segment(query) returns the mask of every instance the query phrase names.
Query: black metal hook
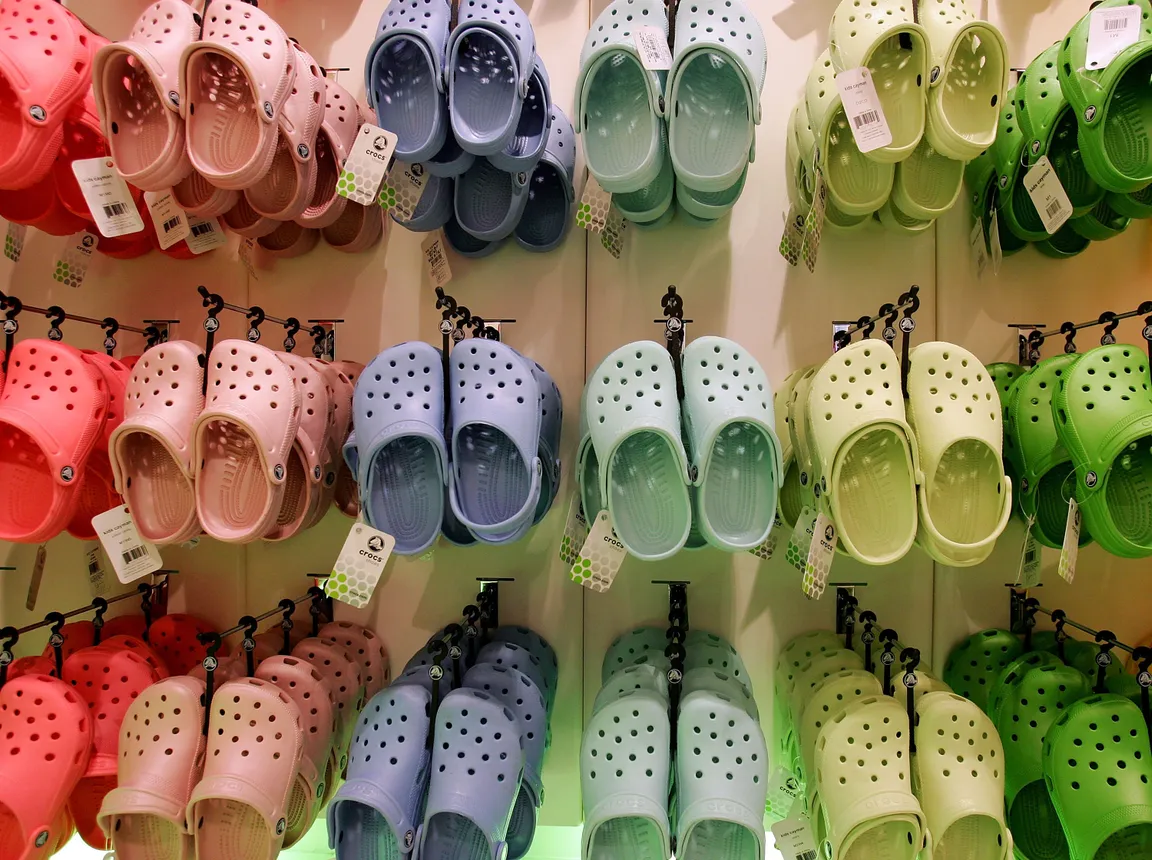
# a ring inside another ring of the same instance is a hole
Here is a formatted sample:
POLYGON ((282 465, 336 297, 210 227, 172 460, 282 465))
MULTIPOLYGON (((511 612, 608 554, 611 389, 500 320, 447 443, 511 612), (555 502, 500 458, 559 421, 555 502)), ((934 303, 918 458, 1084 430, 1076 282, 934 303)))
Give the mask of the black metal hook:
POLYGON ((1065 335, 1066 341, 1064 348, 1065 354, 1073 354, 1077 352, 1075 341, 1076 332, 1077 330, 1075 324, 1071 321, 1066 321, 1060 325, 1060 333, 1065 335))
POLYGON ((877 616, 872 610, 865 610, 859 614, 859 620, 864 627, 859 640, 863 643, 865 652, 864 657, 864 661, 865 669, 871 673, 874 669, 874 664, 872 660, 872 645, 876 638, 873 630, 877 622, 877 616))
POLYGON ((895 305, 891 303, 885 303, 880 308, 877 315, 885 317, 882 333, 882 338, 891 346, 895 339, 896 335, 896 323, 899 313, 895 305))
POLYGON ((857 325, 861 328, 863 338, 867 339, 871 337, 877 325, 876 320, 868 316, 861 316, 857 322, 857 325))
POLYGON ((1115 634, 1109 630, 1101 630, 1094 637, 1100 648, 1099 652, 1096 656, 1097 670, 1097 676, 1094 692, 1101 694, 1106 692, 1105 682, 1108 668, 1112 663, 1113 658, 1110 652, 1115 646, 1115 634))
POLYGON ((280 625, 283 632, 283 645, 280 653, 283 657, 289 655, 291 651, 291 642, 290 633, 294 626, 292 618, 296 608, 295 602, 291 599, 285 598, 279 602, 278 607, 283 613, 283 615, 280 625))
POLYGON ((154 348, 160 341, 161 333, 158 327, 154 325, 149 325, 145 327, 146 349, 154 348))
POLYGON ((469 624, 475 625, 480 618, 480 609, 474 604, 470 604, 465 607, 462 614, 469 624))
POLYGON ((1066 613, 1061 608, 1051 611, 1050 615, 1055 627, 1054 635, 1056 643, 1057 655, 1062 663, 1067 663, 1065 651, 1065 645, 1068 635, 1064 629, 1067 620, 1066 613))
POLYGON ((2 366, 3 371, 7 373, 9 357, 13 348, 15 335, 19 329, 19 322, 16 318, 23 310, 23 304, 19 298, 12 296, 7 296, 0 292, 0 307, 4 307, 5 315, 3 326, 5 337, 5 345, 2 366))
POLYGON ((321 624, 321 618, 325 616, 331 618, 331 613, 326 606, 326 603, 329 599, 321 587, 314 585, 308 589, 307 594, 311 596, 311 600, 309 608, 309 613, 312 619, 312 637, 318 636, 321 624))
POLYGON ((219 294, 211 293, 205 286, 201 285, 196 288, 198 293, 202 298, 202 306, 207 309, 207 316, 215 318, 224 310, 225 302, 219 294))
POLYGON ((1040 350, 1045 342, 1045 337, 1043 333, 1037 330, 1034 330, 1029 333, 1027 338, 1028 350, 1028 359, 1030 364, 1034 365, 1038 359, 1040 350))
POLYGON ((137 586, 137 590, 141 597, 141 610, 145 623, 144 629, 141 637, 145 642, 149 642, 149 633, 152 620, 152 610, 153 606, 152 599, 152 586, 142 583, 137 586))
POLYGON ((261 307, 253 305, 249 310, 246 315, 250 325, 247 335, 248 341, 254 343, 259 342, 261 333, 259 327, 266 319, 265 311, 261 307))
POLYGON ((66 312, 59 305, 52 305, 47 310, 44 315, 50 321, 50 328, 48 334, 48 339, 55 341, 61 341, 63 336, 61 326, 66 318, 66 312))
POLYGON ((93 598, 92 605, 95 611, 93 620, 94 632, 93 645, 100 645, 102 634, 102 629, 105 623, 104 616, 108 609, 108 601, 101 597, 93 598))
POLYGON ((1032 632, 1036 625, 1036 618, 1040 605, 1039 600, 1034 597, 1028 597, 1023 603, 1023 613, 1022 622, 1025 651, 1030 651, 1032 646, 1032 632))
POLYGON ((1106 311, 1098 317, 1098 323, 1105 325, 1100 340, 1101 345, 1110 345, 1116 342, 1114 334, 1119 325, 1116 312, 1106 311))
POLYGON ((295 335, 301 330, 301 324, 298 318, 294 317, 288 317, 283 324, 285 329, 285 337, 283 342, 284 350, 290 353, 295 349, 296 345, 295 335))
POLYGON ((884 667, 883 688, 884 695, 894 695, 894 690, 891 681, 892 666, 896 662, 897 656, 894 652, 894 648, 897 643, 898 635, 894 629, 886 628, 880 632, 879 638, 883 645, 883 651, 880 658, 881 663, 884 667))
POLYGON ((841 330, 834 333, 834 352, 838 351, 848 346, 851 342, 851 335, 845 330, 841 330))
POLYGON ((242 649, 245 653, 246 669, 246 675, 251 678, 254 674, 255 664, 254 652, 255 646, 255 637, 258 627, 258 621, 252 615, 245 615, 239 619, 238 624, 243 627, 242 649))
POLYGON ((114 317, 106 317, 101 321, 101 326, 105 333, 104 344, 106 354, 110 357, 112 356, 117 344, 115 336, 120 329, 120 324, 114 317))
POLYGON ((19 640, 19 635, 15 627, 8 626, 0 630, 0 652, 0 688, 6 683, 7 679, 8 667, 14 658, 12 650, 19 640))
POLYGON ((53 650, 56 677, 62 678, 63 654, 62 649, 64 638, 61 631, 66 621, 65 617, 62 613, 54 611, 49 613, 45 616, 45 621, 50 623, 50 629, 48 643, 53 650))

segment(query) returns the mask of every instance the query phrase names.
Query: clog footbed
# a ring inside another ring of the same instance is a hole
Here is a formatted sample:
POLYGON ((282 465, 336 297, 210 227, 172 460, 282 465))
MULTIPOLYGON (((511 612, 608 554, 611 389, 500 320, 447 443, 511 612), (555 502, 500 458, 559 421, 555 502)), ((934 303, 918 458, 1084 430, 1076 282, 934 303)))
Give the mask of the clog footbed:
POLYGON ((258 860, 276 855, 283 844, 288 804, 302 752, 302 723, 298 707, 287 694, 270 682, 251 677, 222 684, 212 699, 203 778, 192 791, 187 810, 187 821, 195 843, 195 856, 204 860, 258 860))
POLYGON ((619 670, 641 663, 649 656, 662 655, 669 642, 666 630, 654 627, 641 627, 623 634, 615 639, 608 648, 602 661, 601 682, 606 682, 619 670))
POLYGON ((131 860, 184 860, 192 855, 191 836, 185 827, 185 812, 188 799, 202 772, 205 743, 203 732, 204 706, 202 700, 205 689, 203 682, 187 677, 172 677, 153 685, 132 703, 125 717, 116 787, 104 798, 97 820, 118 856, 131 860))
POLYGON ((381 241, 385 227, 383 211, 377 206, 349 203, 343 210, 334 222, 320 230, 320 234, 331 247, 343 253, 366 253, 381 241))
POLYGON ((1092 242, 1075 231, 1070 223, 1067 223, 1048 239, 1040 242, 1036 242, 1036 248, 1041 254, 1054 259, 1071 259, 1086 251, 1092 242))
POLYGON ((1149 392, 1147 361, 1141 350, 1133 346, 1109 345, 1090 350, 1071 365, 1053 399, 1058 437, 1070 454, 1077 471, 1075 491, 1088 531, 1105 550, 1122 557, 1139 558, 1152 554, 1152 520, 1148 519, 1147 479, 1152 463, 1147 456, 1147 419, 1152 413, 1152 396, 1149 392))
POLYGON ((349 200, 337 192, 338 181, 344 165, 350 155, 363 120, 359 106, 352 95, 335 81, 324 79, 325 107, 315 147, 316 175, 313 194, 306 209, 296 220, 304 226, 321 229, 335 223, 347 207, 349 200))
POLYGON ((338 860, 354 860, 364 857, 395 858, 406 856, 414 846, 428 774, 430 757, 427 747, 431 694, 423 687, 411 685, 394 686, 380 692, 369 701, 358 721, 348 765, 348 779, 338 790, 327 812, 329 847, 335 849, 338 860))
POLYGON ((894 179, 893 164, 879 162, 873 157, 877 151, 862 154, 851 132, 847 115, 844 110, 835 80, 836 71, 829 53, 825 51, 816 61, 807 79, 806 100, 808 118, 826 184, 829 199, 838 211, 847 216, 865 216, 879 210, 892 191, 894 179))
POLYGON ((1122 50, 1104 68, 1090 69, 1087 62, 1089 32, 1094 10, 1080 19, 1061 44, 1059 59, 1059 77, 1062 90, 1078 117, 1079 141, 1086 167, 1100 185, 1110 191, 1128 193, 1140 190, 1152 181, 1152 162, 1145 155, 1152 123, 1150 116, 1152 101, 1144 84, 1152 64, 1152 4, 1145 0, 1106 0, 1098 8, 1109 9, 1136 5, 1141 10, 1136 41, 1122 50))
POLYGON ((496 698, 480 690, 460 688, 445 696, 437 712, 428 792, 417 850, 423 860, 483 860, 502 857, 507 848, 508 826, 523 776, 526 755, 515 715, 496 698), (461 791, 461 785, 469 787, 467 792, 461 791))
POLYGON ((621 857, 667 858, 671 856, 668 793, 671 782, 670 729, 667 702, 650 691, 634 691, 623 696, 593 716, 584 731, 580 767, 585 823, 581 856, 593 860, 621 857))
POLYGON ((0 795, 0 856, 36 860, 48 857, 53 845, 64 829, 62 813, 67 799, 88 765, 92 742, 93 721, 83 699, 65 682, 43 675, 32 674, 9 680, 0 691, 0 730, 7 739, 0 754, 0 783, 4 787, 0 795), (50 736, 41 735, 51 728, 50 736))
POLYGON ((273 231, 257 240, 259 246, 271 257, 289 259, 302 256, 313 250, 318 243, 321 233, 317 230, 305 228, 294 221, 280 222, 273 231))
POLYGON ((919 479, 918 449, 905 416, 905 403, 901 395, 900 360, 889 345, 879 340, 863 340, 837 351, 813 376, 807 407, 807 418, 814 445, 814 456, 820 472, 821 503, 831 514, 843 546, 851 556, 868 564, 889 564, 907 554, 917 533, 916 487, 919 479))
POLYGON ((454 209, 456 220, 462 229, 478 240, 493 242, 506 238, 513 233, 523 214, 529 198, 528 174, 524 172, 509 174, 497 168, 487 158, 478 158, 468 171, 456 178, 454 189, 454 209))
POLYGON ((321 638, 332 639, 345 648, 359 665, 365 688, 364 698, 371 699, 391 681, 389 658, 383 641, 372 629, 347 621, 335 621, 323 625, 317 634, 321 638))
POLYGON ((775 423, 781 448, 781 477, 778 506, 780 516, 785 525, 792 529, 799 517, 801 506, 799 478, 799 468, 792 439, 791 414, 790 408, 793 392, 801 377, 816 368, 810 367, 794 371, 786 377, 781 387, 774 393, 774 405, 775 423))
POLYGON ((999 30, 989 22, 977 19, 972 6, 965 0, 925 0, 918 16, 927 34, 931 55, 930 87, 928 91, 928 111, 925 135, 936 150, 960 161, 969 161, 987 148, 995 138, 999 105, 1008 86, 1010 64, 1005 39, 999 30))
POLYGON ((677 857, 687 860, 758 860, 765 855, 763 813, 767 797, 768 757, 764 737, 759 725, 741 706, 727 697, 710 691, 696 691, 681 699, 678 719, 677 796, 677 857))
POLYGON ((1023 645, 1020 639, 1006 630, 989 629, 971 635, 960 642, 950 653, 943 672, 943 680, 957 693, 971 700, 987 712, 989 691, 1003 669, 1023 654, 1023 645))
POLYGON ((534 58, 534 66, 527 88, 513 137, 504 149, 488 156, 489 161, 500 170, 509 173, 526 172, 531 174, 544 153, 546 143, 554 116, 548 74, 539 55, 534 58))
POLYGON ((1107 193, 1106 197, 1112 209, 1119 213, 1132 218, 1144 219, 1152 217, 1152 184, 1139 191, 1128 194, 1107 193))
POLYGON ((671 160, 665 156, 661 164, 656 178, 649 184, 635 191, 613 194, 612 201, 623 217, 634 223, 652 224, 667 216, 671 211, 676 189, 675 175, 671 160))
POLYGON ((754 157, 755 127, 760 121, 760 94, 764 84, 768 58, 763 33, 755 14, 740 0, 705 0, 695 3, 676 16, 673 63, 668 78, 669 151, 680 184, 699 192, 716 194, 734 186, 754 157))
POLYGON ((262 215, 256 211, 245 197, 241 196, 221 217, 223 224, 232 231, 245 238, 257 239, 267 236, 273 232, 280 226, 280 222, 276 219, 262 215))
MULTIPOLYGON (((863 669, 863 658, 854 652, 842 648, 818 654, 798 668, 789 692, 787 706, 792 726, 796 729, 800 726, 806 708, 813 695, 826 678, 843 671, 863 669)), ((799 736, 795 734, 795 740, 799 743, 799 736)))
MULTIPOLYGON (((1011 400, 1006 411, 1005 438, 1013 441, 1004 448, 1017 478, 1017 500, 1024 518, 1036 517, 1032 533, 1041 544, 1054 548, 1062 547, 1070 497, 1075 487, 1075 470, 1069 453, 1059 438, 1052 408, 1053 396, 1059 388, 1068 369, 1080 356, 1073 354, 1062 354, 1041 361, 1013 386, 1011 400)), ((1080 546, 1090 543, 1092 539, 1088 528, 1081 528, 1080 546)))
POLYGON ((554 701, 558 682, 559 670, 556 652, 546 639, 527 627, 504 625, 492 632, 492 639, 513 644, 525 649, 536 658, 544 675, 547 691, 554 701))
POLYGON ((881 682, 870 672, 864 669, 845 669, 827 676, 813 690, 800 718, 796 733, 802 769, 810 788, 815 788, 816 779, 815 766, 816 745, 823 727, 853 702, 864 697, 877 697, 883 693, 881 682))
POLYGON ((503 151, 514 140, 535 64, 535 39, 529 16, 512 0, 464 0, 458 11, 456 24, 449 37, 446 54, 446 70, 451 131, 462 148, 480 157, 503 151))
POLYGON ((443 178, 452 178, 462 174, 471 167, 477 156, 463 150, 453 136, 449 134, 440 150, 429 160, 422 162, 427 171, 432 177, 443 178))
POLYGON ((244 195, 235 190, 218 188, 197 172, 193 172, 172 187, 173 199, 187 214, 202 218, 220 217, 226 215, 241 205, 245 206, 253 218, 261 218, 248 205, 244 195))
MULTIPOLYGON (((591 376, 586 401, 590 430, 600 466, 600 489, 619 540, 632 555, 651 561, 671 556, 686 544, 691 525, 691 504, 688 492, 689 468, 681 437, 680 407, 676 400, 675 373, 667 350, 652 341, 641 341, 621 347, 606 357, 591 376)), ((590 519, 596 514, 585 511, 590 519)))
POLYGON ((663 122, 665 105, 664 94, 668 73, 645 70, 635 42, 634 28, 645 26, 657 27, 667 36, 667 17, 662 4, 656 0, 614 0, 594 21, 585 39, 580 58, 580 72, 575 95, 575 131, 583 133, 585 159, 590 172, 605 190, 615 195, 638 191, 656 180, 667 158, 667 132, 663 122))
POLYGON ((449 245, 458 255, 469 258, 478 259, 492 255, 502 247, 505 240, 488 241, 477 238, 462 227, 455 216, 454 212, 450 210, 442 225, 445 238, 449 245))
POLYGON ((1080 700, 1060 715, 1044 739, 1043 758, 1044 778, 1068 840, 1070 857, 1104 860, 1146 856, 1152 848, 1152 761, 1149 757, 1149 733, 1139 706, 1117 695, 1099 695, 1080 700))
POLYGON ((913 763, 915 792, 922 805, 927 825, 932 834, 933 855, 970 858, 974 860, 1003 860, 1012 856, 1011 837, 1005 822, 1004 803, 1005 771, 1004 752, 995 725, 973 702, 952 693, 934 692, 920 698, 916 705, 916 723, 919 740, 913 763))
POLYGON ((1012 484, 1004 473, 1002 448, 1003 420, 994 384, 983 365, 972 353, 954 344, 931 342, 918 345, 909 353, 908 394, 908 421, 916 436, 924 477, 920 491, 919 543, 938 561, 954 566, 972 566, 988 558, 1006 525, 1012 509, 1012 484))
POLYGON ((919 235, 932 227, 934 220, 922 220, 907 214, 897 206, 895 195, 888 199, 878 212, 874 216, 884 227, 893 233, 912 236, 919 235))
POLYGON ((895 170, 891 201, 897 210, 910 218, 924 221, 934 219, 949 211, 958 199, 963 187, 964 162, 949 157, 936 150, 925 137, 907 159, 898 164, 895 170))
POLYGON ((903 161, 918 145, 925 131, 927 112, 926 108, 930 53, 928 33, 914 19, 912 6, 892 0, 879 0, 870 9, 852 0, 841 0, 833 15, 829 33, 829 53, 836 73, 865 66, 870 70, 877 94, 892 136, 892 143, 868 153, 869 159, 887 163, 903 161))
POLYGON ((530 178, 528 200, 515 230, 516 242, 527 250, 541 252, 552 250, 562 242, 571 226, 575 192, 573 187, 576 150, 576 140, 572 125, 560 108, 553 105, 543 153, 530 178))
POLYGON ((1005 666, 989 689, 988 698, 987 713, 994 723, 999 725, 1002 707, 1015 695, 1020 684, 1027 673, 1033 669, 1044 666, 1062 665, 1061 661, 1053 654, 1046 651, 1029 651, 1005 666))

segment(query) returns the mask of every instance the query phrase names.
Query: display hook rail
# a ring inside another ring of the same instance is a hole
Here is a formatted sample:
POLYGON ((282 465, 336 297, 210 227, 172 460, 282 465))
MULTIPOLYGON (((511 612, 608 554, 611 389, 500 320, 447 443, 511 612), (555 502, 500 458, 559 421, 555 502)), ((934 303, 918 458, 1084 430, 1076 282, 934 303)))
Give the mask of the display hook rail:
POLYGON ((880 320, 884 320, 884 327, 881 334, 883 340, 892 348, 897 335, 897 327, 903 335, 900 355, 901 371, 901 389, 906 395, 909 364, 910 336, 917 326, 913 315, 919 310, 921 303, 918 294, 920 289, 918 285, 911 285, 906 293, 901 294, 896 303, 882 305, 875 315, 861 317, 854 323, 833 325, 833 353, 849 345, 854 333, 863 332, 865 340, 871 336, 880 320), (903 315, 897 323, 897 318, 903 315))
POLYGON ((1152 360, 1152 301, 1145 301, 1133 310, 1121 313, 1106 311, 1094 320, 1077 323, 1066 321, 1059 328, 1045 331, 1043 324, 1009 324, 1009 328, 1016 330, 1018 334, 1020 364, 1032 366, 1039 360, 1041 347, 1048 338, 1060 335, 1065 335, 1064 352, 1068 354, 1076 353, 1075 336, 1078 331, 1097 326, 1105 326, 1100 345, 1112 345, 1117 342, 1114 333, 1120 322, 1127 319, 1143 316, 1145 324, 1141 333, 1147 344, 1150 360, 1152 360))

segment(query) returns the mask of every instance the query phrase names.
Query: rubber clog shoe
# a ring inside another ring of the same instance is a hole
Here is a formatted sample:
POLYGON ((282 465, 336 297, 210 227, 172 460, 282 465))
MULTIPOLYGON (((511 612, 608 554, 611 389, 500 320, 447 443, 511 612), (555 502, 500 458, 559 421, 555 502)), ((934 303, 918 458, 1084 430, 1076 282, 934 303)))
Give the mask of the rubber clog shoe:
POLYGON ((924 220, 908 215, 898 207, 894 198, 890 198, 873 217, 883 226, 891 232, 901 235, 914 236, 919 235, 930 229, 935 222, 934 219, 924 220))
POLYGON ((463 230, 478 240, 492 242, 503 240, 513 233, 523 214, 529 198, 529 174, 521 171, 512 175, 500 170, 485 158, 478 158, 470 169, 456 179, 454 189, 454 210, 456 221, 463 230))
POLYGON ((996 177, 1001 236, 1007 231, 1021 241, 1038 242, 1049 240, 1049 235, 1025 185, 1026 170, 1024 163, 1027 141, 1021 131, 1017 115, 1017 88, 1012 88, 1007 94, 1001 112, 996 141, 988 151, 996 167, 996 177))
POLYGON ((554 116, 548 74, 539 55, 534 57, 534 65, 514 136, 504 150, 488 155, 488 160, 500 170, 509 173, 527 172, 530 176, 544 153, 546 143, 554 116))
POLYGON ((372 630, 349 621, 337 621, 327 623, 320 628, 318 635, 321 639, 332 639, 345 648, 349 654, 359 665, 365 689, 364 695, 366 699, 371 699, 391 681, 391 674, 388 655, 382 639, 372 630))
POLYGON ((778 515, 787 527, 793 528, 799 516, 801 507, 798 463, 794 455, 795 450, 792 439, 790 404, 793 392, 800 378, 809 372, 814 372, 814 366, 794 371, 787 376, 782 385, 774 394, 774 405, 775 423, 781 448, 781 479, 778 509, 778 515))
POLYGON ((558 107, 553 106, 544 150, 530 177, 528 200, 515 230, 516 242, 528 251, 543 252, 552 250, 560 245, 571 227, 573 214, 576 143, 572 124, 558 107))
POLYGON ((1120 213, 1113 209, 1109 200, 1105 198, 1086 214, 1078 217, 1073 217, 1068 223, 1074 231, 1085 238, 1095 241, 1104 241, 1117 237, 1126 231, 1130 225, 1132 219, 1128 216, 1120 213))
POLYGON ((313 195, 304 212, 295 219, 304 227, 322 229, 336 223, 350 203, 349 199, 337 193, 338 180, 344 164, 350 155, 363 120, 359 106, 353 96, 335 81, 324 79, 325 104, 322 119, 315 143, 316 174, 313 195))
POLYGON ((965 162, 950 158, 938 151, 925 138, 908 157, 896 166, 890 204, 897 211, 910 219, 930 222, 948 212, 959 198, 963 187, 965 162))
POLYGON ((881 696, 882 692, 881 683, 871 672, 864 669, 846 669, 828 675, 813 689, 797 725, 796 737, 799 754, 800 772, 804 774, 810 787, 814 789, 816 784, 815 759, 817 742, 824 726, 832 721, 852 703, 861 698, 881 696))
POLYGON ((602 662, 601 680, 604 684, 616 673, 631 666, 641 664, 651 656, 662 655, 668 643, 666 631, 655 627, 641 627, 621 635, 613 641, 606 652, 602 662))
POLYGON ((790 697, 798 671, 817 655, 842 649, 845 639, 831 631, 817 630, 802 634, 788 641, 780 651, 774 674, 774 700, 775 704, 774 733, 774 747, 788 761, 792 761, 794 754, 798 754, 798 739, 789 708, 790 697))
POLYGON ((971 700, 987 713, 989 690, 1004 668, 1023 654, 1023 644, 1016 636, 1005 630, 988 629, 969 636, 957 645, 950 653, 943 672, 943 680, 957 693, 971 700))
POLYGON ((550 375, 537 362, 532 362, 531 369, 540 391, 540 404, 541 426, 538 453, 542 466, 542 486, 536 511, 533 517, 533 524, 539 523, 549 511, 559 491, 561 475, 560 449, 563 417, 562 398, 558 387, 550 375))
POLYGON ((1064 665, 1055 654, 1044 651, 1030 651, 1005 666, 991 686, 988 695, 987 714, 998 727, 1005 705, 1017 695, 1021 683, 1028 672, 1035 668, 1046 666, 1064 665))

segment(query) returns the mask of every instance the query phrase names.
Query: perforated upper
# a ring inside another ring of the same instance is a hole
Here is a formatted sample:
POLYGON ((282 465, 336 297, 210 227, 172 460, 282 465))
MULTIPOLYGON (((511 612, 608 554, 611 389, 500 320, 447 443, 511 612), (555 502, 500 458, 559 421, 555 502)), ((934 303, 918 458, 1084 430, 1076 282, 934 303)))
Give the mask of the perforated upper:
MULTIPOLYGON (((642 663, 619 670, 604 682, 594 701, 593 714, 598 712, 611 703, 630 693, 643 690, 653 693, 664 699, 668 698, 667 666, 654 665, 650 663, 642 663)), ((712 670, 697 670, 697 672, 707 672, 712 670)))
POLYGON ((887 40, 906 33, 911 39, 913 53, 908 62, 923 69, 921 75, 927 76, 928 46, 924 29, 914 21, 911 0, 841 0, 832 18, 829 34, 830 55, 837 72, 869 65, 875 50, 887 40))
POLYGON ((519 726, 525 758, 523 780, 531 791, 533 803, 538 807, 543 801, 543 785, 541 771, 547 744, 547 706, 542 692, 528 676, 514 668, 487 663, 478 663, 465 675, 464 686, 486 692, 512 712, 519 726))
MULTIPOLYGON (((626 60, 642 67, 635 41, 635 32, 640 27, 656 27, 666 38, 668 34, 668 19, 663 4, 657 0, 614 0, 606 9, 599 14, 586 35, 580 58, 580 74, 576 88, 576 113, 575 132, 581 132, 590 91, 595 82, 593 67, 603 60, 614 63, 626 60)), ((657 117, 665 115, 664 83, 668 73, 643 70, 648 92, 650 108, 657 117)))
POLYGON ((828 153, 828 143, 827 138, 843 112, 842 102, 835 80, 835 72, 829 52, 825 49, 815 61, 806 81, 805 102, 810 127, 819 146, 821 155, 826 157, 828 153))
POLYGON ((668 643, 666 631, 655 627, 641 627, 618 636, 610 645, 603 658, 601 679, 604 683, 618 670, 637 663, 639 659, 653 652, 663 655, 668 643))
POLYGON ((945 665, 943 678, 955 692, 973 701, 983 709, 987 707, 988 691, 1003 669, 1023 653, 1023 646, 1020 640, 1008 631, 988 629, 969 636, 953 649, 945 665))
MULTIPOLYGON (((94 89, 102 117, 106 115, 106 105, 118 101, 112 97, 116 81, 106 76, 106 71, 113 71, 112 61, 118 53, 133 57, 132 67, 139 63, 150 77, 157 96, 156 103, 161 104, 169 111, 178 112, 180 99, 179 88, 180 61, 185 47, 198 38, 200 29, 194 8, 180 0, 158 0, 142 12, 127 39, 101 48, 96 54, 94 78, 97 84, 94 89)), ((138 99, 137 108, 144 108, 146 104, 138 99)))
POLYGON ((763 32, 758 19, 741 0, 694 0, 678 9, 676 17, 675 50, 676 55, 670 75, 671 83, 671 101, 675 104, 681 74, 694 51, 706 51, 728 57, 744 80, 747 90, 748 104, 754 123, 760 122, 760 93, 764 85, 767 66, 767 52, 763 32))
POLYGON ((685 697, 694 692, 704 692, 721 695, 739 707, 755 720, 759 721, 759 712, 749 684, 724 671, 710 668, 695 668, 684 672, 681 684, 681 696, 685 697))
POLYGON ((322 462, 327 450, 331 401, 324 374, 304 358, 280 351, 275 355, 291 370, 299 403, 299 422, 293 449, 302 459, 307 480, 313 483, 320 483, 323 477, 322 462))
POLYGON ((484 646, 477 655, 476 664, 487 663, 502 667, 515 669, 527 676, 542 693, 548 702, 554 698, 553 686, 555 681, 544 668, 537 657, 527 649, 510 642, 493 641, 484 646))
MULTIPOLYGON (((174 675, 184 674, 200 662, 204 654, 204 647, 198 640, 198 634, 212 632, 213 628, 208 623, 189 615, 179 614, 167 614, 157 619, 149 628, 149 645, 158 654, 174 675)), ((227 654, 226 648, 219 653, 227 654)))
POLYGON ((685 670, 704 668, 712 669, 732 676, 735 680, 751 689, 750 676, 743 662, 732 646, 716 637, 687 640, 684 664, 685 670))
MULTIPOLYGON (((1060 664, 1059 658, 1053 653, 1038 650, 1026 653, 1004 668, 989 691, 988 702, 986 712, 995 723, 1000 720, 1000 712, 1006 700, 1010 699, 1016 695, 1017 689, 1025 676, 1034 668, 1060 664)), ((1034 640, 1033 648, 1038 644, 1034 640)))
POLYGON ((830 676, 843 671, 863 668, 863 658, 853 651, 841 649, 816 656, 798 669, 790 694, 790 710, 794 726, 799 723, 808 702, 816 689, 830 676))
POLYGON ((326 80, 317 62, 309 53, 294 42, 290 45, 296 56, 295 60, 296 72, 294 84, 284 105, 280 121, 281 133, 289 142, 289 150, 294 160, 300 163, 310 162, 315 151, 316 142, 326 110, 326 80))
POLYGON ((418 39, 422 45, 425 55, 431 63, 434 83, 441 93, 444 89, 444 58, 449 35, 451 12, 449 5, 445 0, 391 0, 379 20, 376 38, 369 51, 366 65, 367 85, 366 89, 369 106, 378 110, 374 82, 374 78, 392 73, 385 67, 392 50, 383 50, 384 46, 393 40, 413 38, 418 39))
POLYGON ((777 661, 775 680, 778 691, 783 691, 786 695, 791 692, 798 670, 818 656, 843 649, 844 639, 831 631, 823 630, 816 630, 804 633, 789 640, 781 651, 777 661))
POLYGON ((348 746, 354 730, 356 718, 363 704, 364 687, 358 664, 354 661, 343 646, 330 639, 306 638, 295 646, 291 655, 307 661, 316 669, 335 698, 337 709, 337 736, 334 742, 334 749, 339 756, 342 770, 346 760, 348 746))
POLYGON ((359 106, 354 97, 343 87, 333 80, 325 79, 325 103, 322 124, 322 130, 335 157, 337 167, 342 167, 350 153, 363 119, 359 106))
POLYGON ((821 681, 814 689, 800 719, 797 729, 804 770, 809 779, 814 779, 815 751, 817 741, 824 726, 842 713, 852 702, 865 697, 877 697, 883 693, 881 682, 871 673, 864 669, 848 669, 831 674, 821 681))
POLYGON ((274 684, 288 695, 296 705, 301 715, 302 741, 301 771, 309 783, 310 802, 326 793, 323 781, 326 763, 329 756, 336 729, 336 715, 322 675, 314 665, 294 657, 277 655, 263 660, 256 669, 256 677, 274 684))
POLYGON ((470 29, 480 28, 493 32, 507 45, 508 57, 512 62, 512 70, 518 79, 521 96, 526 96, 530 76, 534 67, 535 45, 534 31, 528 16, 514 0, 462 0, 457 11, 457 23, 449 38, 448 53, 454 66, 462 42, 470 29))
POLYGON ((1042 155, 1046 154, 1059 119, 1068 106, 1061 87, 1058 73, 1059 43, 1055 43, 1033 60, 1019 80, 1016 89, 1019 128, 1028 146, 1027 157, 1029 162, 1033 162, 1042 155))
POLYGON ((55 126, 64 121, 66 111, 82 89, 90 85, 89 74, 93 41, 97 39, 72 13, 59 4, 33 0, 6 0, 0 18, 0 37, 4 47, 0 54, 0 65, 5 71, 4 77, 23 107, 17 114, 31 125, 55 126), (27 108, 38 104, 47 115, 38 120, 27 108), (35 74, 28 74, 34 68, 35 74))
POLYGON ((359 664, 365 688, 365 700, 373 697, 391 680, 391 675, 388 655, 382 639, 371 629, 346 621, 335 621, 323 625, 319 631, 319 638, 333 640, 344 647, 351 657, 359 664))

